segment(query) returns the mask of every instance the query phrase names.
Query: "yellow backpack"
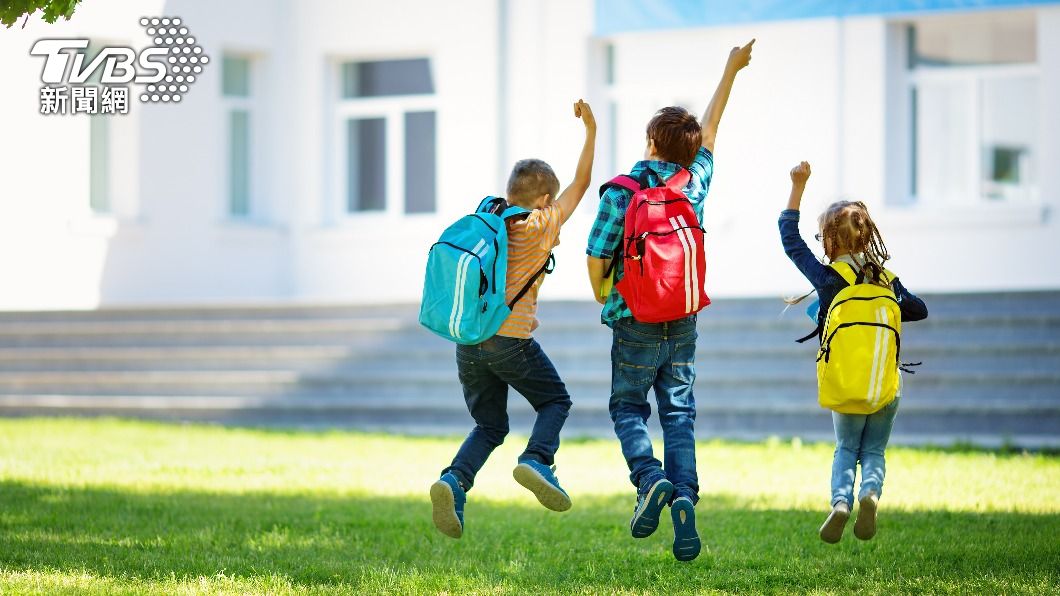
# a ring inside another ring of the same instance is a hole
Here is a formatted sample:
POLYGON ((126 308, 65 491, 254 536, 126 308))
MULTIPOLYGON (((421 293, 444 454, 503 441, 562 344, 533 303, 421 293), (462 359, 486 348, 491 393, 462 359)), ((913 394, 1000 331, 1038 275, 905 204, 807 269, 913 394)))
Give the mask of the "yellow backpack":
POLYGON ((890 271, 884 270, 886 287, 865 282, 863 274, 846 262, 838 262, 829 265, 850 284, 835 296, 825 318, 817 360, 817 372, 819 391, 819 402, 822 407, 845 414, 872 414, 892 402, 899 389, 901 314, 899 304, 889 282, 896 278, 890 271))

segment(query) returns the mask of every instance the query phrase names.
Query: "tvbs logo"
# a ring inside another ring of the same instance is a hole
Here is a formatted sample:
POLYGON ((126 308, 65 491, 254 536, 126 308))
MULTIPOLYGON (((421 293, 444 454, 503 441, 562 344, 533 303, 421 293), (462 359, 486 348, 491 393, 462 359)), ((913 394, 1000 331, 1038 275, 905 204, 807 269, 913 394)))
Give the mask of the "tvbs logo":
POLYGON ((84 64, 90 39, 41 39, 36 42, 31 50, 31 55, 46 56, 45 64, 42 74, 42 82, 49 84, 65 83, 82 84, 103 67, 99 82, 106 85, 134 83, 141 84, 156 83, 164 79, 166 68, 165 58, 170 52, 165 48, 152 47, 142 50, 138 56, 130 47, 103 47, 87 66, 84 64), (72 68, 70 68, 71 55, 67 50, 82 50, 72 54, 72 68))
POLYGON ((89 39, 42 39, 37 41, 30 51, 31 55, 45 57, 42 73, 41 114, 71 114, 82 113, 97 114, 128 113, 129 84, 143 85, 139 98, 144 102, 179 103, 209 60, 180 18, 158 17, 152 18, 144 17, 139 20, 154 43, 138 52, 129 47, 113 46, 95 48, 89 39))

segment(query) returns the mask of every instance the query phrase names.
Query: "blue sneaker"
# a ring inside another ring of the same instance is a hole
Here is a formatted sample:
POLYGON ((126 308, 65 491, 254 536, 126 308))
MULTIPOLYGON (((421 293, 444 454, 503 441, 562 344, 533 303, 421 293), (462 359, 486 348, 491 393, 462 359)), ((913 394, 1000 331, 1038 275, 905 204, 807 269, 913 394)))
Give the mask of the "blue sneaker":
POLYGON ((691 561, 699 555, 701 550, 701 542, 696 530, 694 505, 688 497, 678 497, 671 506, 671 514, 674 530, 673 554, 678 561, 691 561))
POLYGON ((554 468, 533 460, 528 460, 519 463, 513 470, 513 476, 517 482, 532 492, 543 506, 554 511, 565 511, 570 509, 572 505, 571 500, 567 494, 560 486, 558 480, 554 474, 554 468))
POLYGON ((430 493, 433 509, 433 521, 438 530, 444 534, 453 538, 458 538, 462 537, 463 519, 463 511, 466 498, 465 492, 461 487, 459 482, 453 474, 446 473, 430 487, 430 493))
POLYGON ((660 512, 669 502, 674 491, 674 485, 666 479, 662 478, 653 483, 647 490, 639 494, 636 508, 630 523, 633 538, 642 538, 650 536, 658 527, 660 512))

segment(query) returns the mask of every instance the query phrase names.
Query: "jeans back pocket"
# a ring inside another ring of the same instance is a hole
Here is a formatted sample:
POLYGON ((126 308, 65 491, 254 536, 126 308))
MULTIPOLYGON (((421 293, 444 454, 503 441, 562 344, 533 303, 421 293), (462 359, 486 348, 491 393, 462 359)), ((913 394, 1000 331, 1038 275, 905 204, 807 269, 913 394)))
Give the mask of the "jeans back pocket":
POLYGON ((619 337, 614 340, 612 355, 612 362, 619 375, 628 383, 636 387, 640 387, 654 383, 658 366, 660 347, 659 343, 642 342, 632 341, 619 337))

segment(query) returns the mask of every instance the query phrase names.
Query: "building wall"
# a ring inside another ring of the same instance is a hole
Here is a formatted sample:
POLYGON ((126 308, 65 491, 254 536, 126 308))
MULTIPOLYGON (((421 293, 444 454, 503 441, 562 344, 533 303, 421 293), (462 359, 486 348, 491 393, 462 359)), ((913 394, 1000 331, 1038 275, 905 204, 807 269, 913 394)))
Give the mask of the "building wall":
MULTIPOLYGON (((582 126, 572 115, 571 102, 583 97, 592 102, 601 127, 593 183, 582 207, 567 225, 557 255, 559 266, 541 293, 544 299, 588 298, 583 247, 594 214, 597 186, 630 166, 643 152, 644 126, 656 108, 675 102, 703 112, 731 47, 757 36, 753 65, 738 78, 717 139, 716 173, 706 209, 709 257, 708 290, 715 296, 788 294, 806 285, 780 252, 775 220, 787 197, 789 168, 803 158, 815 167, 804 209, 813 214, 840 196, 867 201, 894 256, 893 267, 916 291, 1060 288, 1060 268, 1043 266, 1028 256, 1060 256, 1060 235, 1055 216, 1059 195, 1060 114, 1047 106, 1060 105, 1060 7, 1036 7, 1039 81, 1038 203, 966 207, 910 205, 894 200, 906 155, 897 35, 902 15, 802 19, 593 36, 594 2, 481 0, 452 4, 397 0, 385 3, 324 0, 208 3, 192 0, 150 2, 84 3, 71 21, 48 25, 36 20, 0 34, 0 63, 6 76, 0 99, 0 128, 11 141, 0 144, 0 309, 91 308, 99 305, 296 302, 409 302, 418 301, 427 247, 445 226, 487 194, 502 194, 508 168, 518 158, 538 157, 551 162, 564 185, 571 179, 582 140, 582 126), (139 16, 180 15, 214 60, 180 106, 134 104, 128 116, 111 119, 112 216, 92 215, 89 206, 89 126, 87 117, 38 116, 41 59, 27 55, 34 41, 43 37, 90 37, 107 42, 143 44, 139 16), (342 170, 338 149, 342 132, 335 101, 339 61, 426 57, 431 60, 437 118, 437 213, 425 215, 381 214, 343 215, 337 207, 342 170), (226 52, 249 56, 254 66, 252 103, 253 217, 236 221, 226 215, 227 106, 221 91, 221 58, 226 52), (612 60, 613 83, 604 76, 612 60)), ((812 236, 814 219, 807 216, 804 231, 812 236)))
POLYGON ((939 292, 1060 288, 1060 268, 1044 268, 1027 255, 1060 256, 1060 226, 1055 219, 1060 193, 1055 165, 1059 152, 1057 112, 1046 107, 1056 103, 1060 72, 1057 66, 1058 7, 1033 9, 1038 24, 1039 128, 1037 172, 1040 200, 1026 203, 906 204, 902 198, 901 168, 908 162, 908 137, 902 126, 903 90, 901 44, 893 39, 905 18, 876 16, 808 19, 731 25, 713 28, 623 33, 613 36, 617 79, 609 94, 618 101, 617 152, 620 168, 638 159, 643 146, 643 127, 654 107, 676 102, 698 112, 705 107, 730 47, 757 38, 751 67, 739 75, 721 125, 716 148, 715 176, 705 213, 709 253, 708 290, 714 295, 775 295, 799 290, 805 283, 783 255, 776 230, 777 214, 784 207, 790 186, 788 170, 801 160, 811 161, 814 170, 804 201, 804 234, 808 239, 817 231, 815 217, 829 203, 842 197, 867 202, 894 258, 890 265, 915 290, 939 292), (657 85, 639 85, 644 72, 652 72, 657 85), (670 63, 658 61, 664 55, 673 56, 670 63))

